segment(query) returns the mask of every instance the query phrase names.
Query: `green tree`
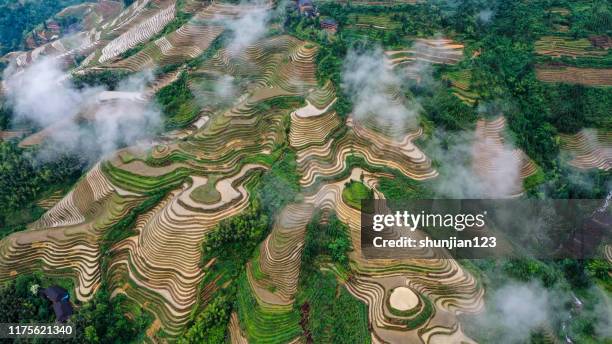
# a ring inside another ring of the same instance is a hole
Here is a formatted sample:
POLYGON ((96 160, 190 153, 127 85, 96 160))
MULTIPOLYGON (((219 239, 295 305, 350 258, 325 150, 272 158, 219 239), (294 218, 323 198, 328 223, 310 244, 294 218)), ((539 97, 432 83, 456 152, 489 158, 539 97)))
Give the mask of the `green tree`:
POLYGON ((178 343, 183 344, 191 343, 196 344, 202 343, 205 344, 215 344, 224 342, 227 334, 227 330, 232 308, 232 304, 227 295, 220 295, 213 299, 205 308, 203 312, 199 313, 193 325, 179 338, 178 343))

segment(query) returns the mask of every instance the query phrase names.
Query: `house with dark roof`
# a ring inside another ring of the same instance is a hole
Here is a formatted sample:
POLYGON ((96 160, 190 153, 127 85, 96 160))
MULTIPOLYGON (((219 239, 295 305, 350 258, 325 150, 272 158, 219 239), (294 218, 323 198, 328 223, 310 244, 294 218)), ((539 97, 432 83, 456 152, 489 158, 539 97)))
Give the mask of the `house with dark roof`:
POLYGON ((60 26, 58 22, 54 21, 48 21, 44 23, 48 30, 49 30, 53 33, 58 34, 60 33, 60 26))
POLYGON ((337 21, 331 18, 326 18, 322 20, 321 20, 320 24, 323 29, 331 33, 336 33, 338 28, 338 24, 337 21))
POLYGON ((604 49, 609 49, 612 45, 612 37, 606 35, 602 35, 596 36, 592 35, 594 36, 589 36, 589 39, 594 47, 604 49))
POLYGON ((58 322, 66 322, 73 313, 73 309, 70 300, 70 296, 67 290, 61 287, 57 286, 53 286, 43 289, 39 293, 45 298, 52 302, 53 308, 56 318, 58 322))
POLYGON ((298 0, 297 3, 298 9, 300 13, 300 14, 308 16, 316 16, 316 9, 314 5, 312 0, 298 0))

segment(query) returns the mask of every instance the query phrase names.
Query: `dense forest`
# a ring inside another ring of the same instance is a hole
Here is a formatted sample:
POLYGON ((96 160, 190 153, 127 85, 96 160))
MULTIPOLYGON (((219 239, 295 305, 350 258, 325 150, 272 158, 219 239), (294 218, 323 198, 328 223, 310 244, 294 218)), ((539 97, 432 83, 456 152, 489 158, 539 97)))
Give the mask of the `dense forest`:
POLYGON ((23 49, 23 42, 24 34, 29 31, 67 6, 73 5, 83 2, 82 0, 42 0, 24 1, 2 0, 0 3, 0 55, 3 55, 11 51, 23 49))
MULTIPOLYGON (((75 315, 71 320, 77 330, 74 337, 67 339, 47 339, 45 343, 126 343, 140 340, 145 326, 151 322, 150 315, 136 308, 126 309, 124 296, 111 298, 103 286, 100 291, 95 294, 93 300, 83 304, 77 302, 75 315), (123 314, 128 311, 136 316, 128 320, 123 314)), ((48 277, 38 274, 24 274, 0 287, 0 308, 4 310, 0 315, 0 320, 4 323, 53 323, 55 318, 49 301, 39 295, 37 290, 58 285, 68 290, 73 290, 73 282, 68 279, 61 279, 48 277)), ((76 299, 71 294, 71 300, 76 299)))
POLYGON ((0 210, 0 238, 14 231, 23 229, 25 225, 32 222, 42 215, 44 211, 34 202, 57 191, 65 193, 81 175, 87 164, 85 158, 59 152, 52 152, 53 148, 49 147, 43 147, 36 149, 26 149, 18 147, 14 141, 1 141, 0 146, 0 202, 2 206, 0 210), (38 153, 44 151, 54 159, 46 160, 44 156, 38 153))

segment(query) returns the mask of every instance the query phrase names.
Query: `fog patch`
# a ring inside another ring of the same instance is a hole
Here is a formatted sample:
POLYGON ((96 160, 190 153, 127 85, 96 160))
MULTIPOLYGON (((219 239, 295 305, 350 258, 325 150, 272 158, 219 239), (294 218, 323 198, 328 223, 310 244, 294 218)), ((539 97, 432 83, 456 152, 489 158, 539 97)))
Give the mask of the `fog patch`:
POLYGON ((476 131, 448 132, 441 130, 436 130, 425 146, 424 150, 431 159, 440 163, 439 171, 440 175, 432 184, 432 188, 438 197, 457 199, 468 198, 506 198, 516 193, 522 182, 520 177, 521 161, 515 157, 514 147, 509 142, 497 147, 498 142, 482 136, 480 132, 476 131))
POLYGON ((478 16, 479 21, 485 24, 488 24, 491 20, 494 14, 494 12, 490 9, 486 9, 479 11, 478 16))
POLYGON ((402 136, 408 129, 416 127, 418 120, 418 114, 421 108, 417 101, 405 99, 401 91, 403 81, 393 69, 388 59, 380 48, 364 52, 350 51, 344 62, 342 78, 342 88, 350 97, 353 103, 353 117, 359 121, 373 120, 382 127, 389 129, 392 136, 402 136))
MULTIPOLYGON (((102 155, 110 154, 119 147, 148 138, 158 129, 161 123, 160 111, 156 106, 146 103, 142 96, 147 84, 153 78, 150 71, 136 74, 120 82, 115 92, 110 92, 101 87, 86 87, 78 90, 63 70, 58 60, 52 57, 44 57, 24 69, 18 69, 12 66, 5 70, 4 75, 8 104, 12 106, 17 120, 27 120, 42 128, 47 141, 64 151, 78 154, 94 161, 102 155)), ((52 158, 53 152, 40 152, 47 158, 52 158)))
POLYGON ((524 283, 509 281, 502 287, 494 291, 487 303, 487 310, 476 317, 475 321, 483 332, 495 334, 496 342, 500 344, 515 344, 528 342, 532 332, 547 327, 561 315, 566 313, 566 306, 571 299, 569 293, 551 289, 547 289, 535 282, 524 283))
POLYGON ((233 76, 225 74, 216 81, 214 91, 216 96, 220 98, 230 98, 236 96, 237 92, 234 85, 235 79, 233 76))
POLYGON ((241 12, 238 17, 229 19, 225 18, 221 20, 231 33, 231 38, 227 46, 229 52, 233 55, 241 53, 249 46, 254 43, 265 35, 267 30, 267 25, 271 17, 270 11, 265 6, 264 1, 256 1, 252 2, 242 2, 241 6, 259 6, 254 8, 250 8, 241 12))

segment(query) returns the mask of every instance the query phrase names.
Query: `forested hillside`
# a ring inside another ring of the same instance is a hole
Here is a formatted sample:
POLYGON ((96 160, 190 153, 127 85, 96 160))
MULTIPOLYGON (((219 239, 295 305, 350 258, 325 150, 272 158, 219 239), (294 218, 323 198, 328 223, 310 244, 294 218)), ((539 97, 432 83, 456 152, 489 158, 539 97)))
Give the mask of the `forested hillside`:
POLYGON ((83 2, 83 0, 30 0, 26 1, 0 0, 0 56, 8 52, 23 49, 24 45, 24 34, 42 23, 67 6, 83 2))

